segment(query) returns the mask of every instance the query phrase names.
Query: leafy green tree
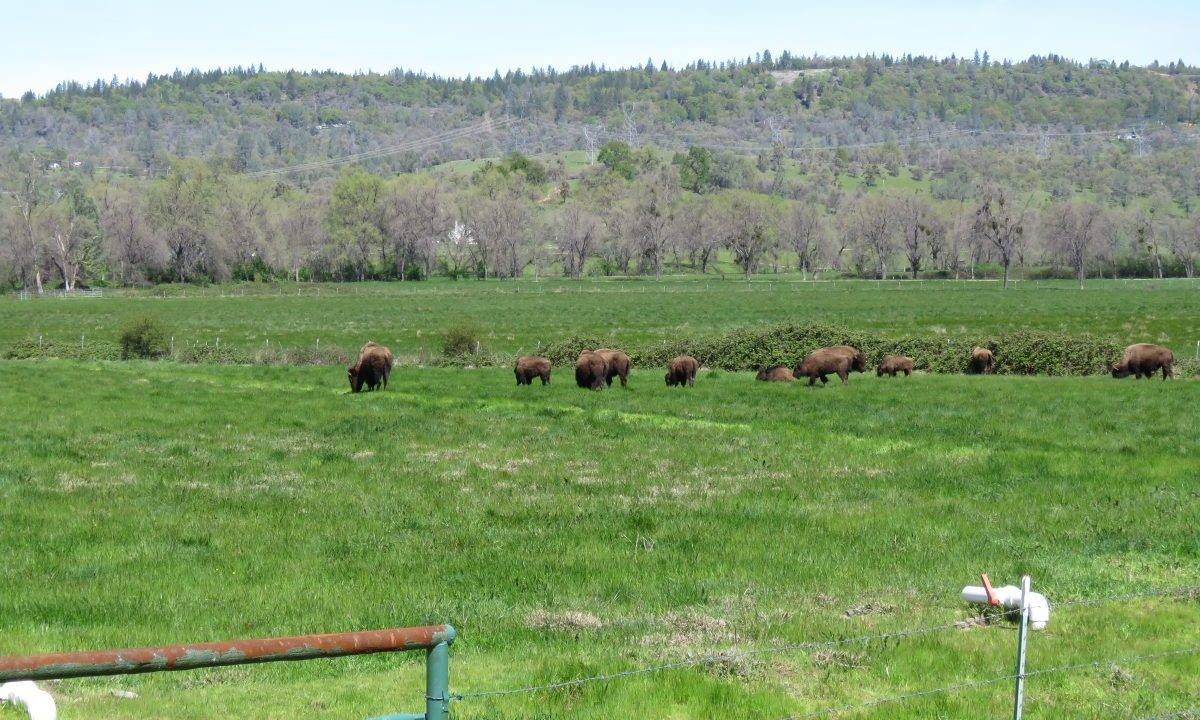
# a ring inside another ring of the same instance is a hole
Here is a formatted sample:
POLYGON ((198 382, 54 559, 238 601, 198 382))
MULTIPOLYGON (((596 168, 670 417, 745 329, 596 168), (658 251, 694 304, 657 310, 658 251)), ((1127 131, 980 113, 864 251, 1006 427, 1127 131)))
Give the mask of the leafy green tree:
POLYGON ((373 257, 374 248, 385 248, 387 240, 383 231, 383 216, 381 204, 383 192, 383 183, 381 178, 358 167, 349 167, 341 172, 334 186, 326 218, 326 224, 329 235, 359 280, 365 279, 373 257))
POLYGON ((636 169, 633 151, 629 145, 621 141, 613 140, 606 143, 601 147, 597 156, 597 160, 607 167, 610 171, 628 180, 632 180, 636 173, 636 169))
POLYGON ((699 194, 705 192, 713 187, 713 156, 711 151, 703 147, 691 146, 680 163, 680 183, 683 188, 699 194))

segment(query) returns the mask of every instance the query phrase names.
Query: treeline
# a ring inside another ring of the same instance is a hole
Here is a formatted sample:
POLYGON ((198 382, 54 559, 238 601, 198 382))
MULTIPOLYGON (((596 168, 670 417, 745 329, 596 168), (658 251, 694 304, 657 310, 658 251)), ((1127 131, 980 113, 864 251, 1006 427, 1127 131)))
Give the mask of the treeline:
POLYGON ((1079 63, 1055 56, 1035 56, 1020 62, 993 62, 985 55, 969 58, 867 56, 832 58, 763 53, 751 58, 715 62, 699 60, 679 69, 648 61, 644 66, 616 69, 584 65, 561 71, 546 67, 476 78, 445 78, 402 70, 350 75, 330 71, 272 72, 259 68, 180 72, 133 81, 112 78, 85 85, 68 81, 44 96, 0 101, 0 148, 39 149, 59 160, 152 173, 164 173, 176 157, 223 158, 234 171, 267 169, 381 148, 433 131, 503 117, 520 119, 523 124, 485 137, 459 138, 387 157, 379 166, 389 171, 409 171, 452 159, 499 154, 506 149, 537 153, 581 146, 585 126, 600 134, 619 134, 633 145, 641 139, 668 147, 754 143, 785 148, 884 141, 916 133, 961 130, 1111 129, 1131 125, 1193 123, 1200 119, 1200 103, 1189 85, 1194 69, 1179 62, 1142 68, 1109 61, 1079 63))
POLYGON ((1073 277, 1194 275, 1200 252, 1200 224, 1169 197, 1160 193, 1121 205, 1076 194, 1061 197, 981 176, 957 197, 897 181, 923 171, 917 157, 898 153, 896 168, 877 157, 859 167, 864 176, 854 190, 845 189, 829 165, 790 166, 795 179, 743 157, 695 146, 674 155, 612 140, 597 150, 596 161, 571 177, 560 162, 545 163, 517 152, 476 166, 471 172, 382 176, 354 166, 305 187, 232 173, 223 164, 179 159, 163 176, 147 179, 48 167, 44 157, 28 154, 10 158, 9 195, 0 205, 0 286, 41 291, 48 287, 285 278, 304 280, 424 279, 432 276, 513 278, 531 274, 595 275, 715 272, 732 262, 740 273, 795 271, 859 277, 975 277, 981 272, 1008 277, 1011 271, 1073 277))

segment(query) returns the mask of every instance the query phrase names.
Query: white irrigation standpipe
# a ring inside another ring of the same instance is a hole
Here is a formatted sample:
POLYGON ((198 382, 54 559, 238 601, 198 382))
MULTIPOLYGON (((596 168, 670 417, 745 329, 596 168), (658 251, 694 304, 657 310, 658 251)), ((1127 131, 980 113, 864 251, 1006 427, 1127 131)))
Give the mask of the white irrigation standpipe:
POLYGON ((1018 646, 1013 720, 1022 720, 1023 702, 1025 678, 1026 654, 1026 646, 1029 618, 1029 608, 1028 599, 1030 594, 1031 578, 1026 574, 1022 579, 1021 591, 1020 622, 1018 630, 1018 646))
POLYGON ((0 704, 9 703, 25 709, 29 716, 30 720, 57 720, 57 709, 53 697, 47 692, 39 688, 35 683, 28 681, 18 681, 0 684, 0 704))

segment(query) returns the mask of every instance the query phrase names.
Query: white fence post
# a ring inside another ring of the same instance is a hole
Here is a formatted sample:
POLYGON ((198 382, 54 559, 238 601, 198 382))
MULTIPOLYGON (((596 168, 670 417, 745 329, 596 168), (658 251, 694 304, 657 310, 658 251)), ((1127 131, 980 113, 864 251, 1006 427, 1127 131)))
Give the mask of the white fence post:
POLYGON ((1018 631, 1018 648, 1013 720, 1022 720, 1026 657, 1026 646, 1029 614, 1028 599, 1031 583, 1030 577, 1026 574, 1022 579, 1022 589, 1019 626, 1018 631))

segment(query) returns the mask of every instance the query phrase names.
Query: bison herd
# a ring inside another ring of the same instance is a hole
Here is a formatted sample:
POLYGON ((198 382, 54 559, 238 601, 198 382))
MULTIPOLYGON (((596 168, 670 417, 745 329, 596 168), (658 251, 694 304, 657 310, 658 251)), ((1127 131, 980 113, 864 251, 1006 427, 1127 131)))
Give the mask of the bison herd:
MULTIPOLYGON (((836 375, 845 385, 851 372, 866 372, 867 358, 862 351, 850 345, 837 345, 812 351, 792 368, 782 365, 759 368, 756 380, 771 382, 788 382, 807 377, 811 387, 818 380, 825 385, 830 375, 836 375)), ((620 349, 601 348, 581 351, 575 363, 575 377, 578 387, 597 390, 610 386, 618 377, 622 387, 627 387, 631 364, 629 355, 620 349)), ((1173 375, 1174 356, 1169 349, 1154 344, 1138 343, 1126 348, 1120 361, 1109 368, 1114 379, 1130 376, 1149 378, 1160 371, 1164 380, 1173 375)), ((394 359, 389 349, 374 342, 369 342, 361 348, 358 360, 347 369, 351 392, 358 393, 364 388, 375 390, 387 386, 394 359)), ((540 356, 521 356, 517 361, 514 369, 517 385, 532 385, 534 378, 540 378, 542 385, 550 384, 552 364, 548 358, 540 356)), ((668 387, 692 387, 701 364, 691 355, 681 355, 668 362, 665 380, 668 387)), ((915 360, 904 355, 885 355, 876 368, 877 376, 912 375, 915 360)), ((967 372, 974 374, 990 374, 995 372, 995 357, 991 350, 975 346, 967 362, 967 372)))

